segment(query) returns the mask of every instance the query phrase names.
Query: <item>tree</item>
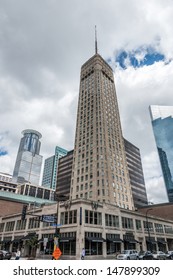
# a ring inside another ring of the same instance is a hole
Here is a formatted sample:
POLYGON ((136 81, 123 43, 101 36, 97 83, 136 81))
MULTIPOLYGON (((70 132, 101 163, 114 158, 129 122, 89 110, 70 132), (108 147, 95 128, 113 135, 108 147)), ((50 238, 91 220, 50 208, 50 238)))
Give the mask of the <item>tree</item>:
POLYGON ((33 237, 31 239, 27 240, 27 246, 28 244, 31 248, 31 251, 29 257, 30 258, 35 258, 36 257, 36 253, 38 242, 38 240, 37 235, 33 235, 33 237))

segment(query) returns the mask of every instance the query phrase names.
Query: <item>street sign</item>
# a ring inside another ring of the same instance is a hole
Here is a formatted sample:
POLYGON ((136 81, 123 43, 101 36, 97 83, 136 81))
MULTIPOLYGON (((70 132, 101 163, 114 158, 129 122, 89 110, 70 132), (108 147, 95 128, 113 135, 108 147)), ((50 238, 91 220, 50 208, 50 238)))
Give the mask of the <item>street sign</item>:
POLYGON ((53 255, 54 259, 56 259, 56 260, 60 258, 58 257, 60 257, 62 253, 60 249, 59 248, 58 246, 54 251, 52 255, 53 255))
POLYGON ((42 215, 42 220, 43 222, 54 223, 55 221, 55 217, 50 215, 42 215))
POLYGON ((48 238, 44 238, 44 243, 43 241, 44 245, 44 248, 46 248, 48 240, 48 238))
POLYGON ((54 222, 51 226, 55 227, 59 227, 63 225, 61 224, 56 224, 54 222))

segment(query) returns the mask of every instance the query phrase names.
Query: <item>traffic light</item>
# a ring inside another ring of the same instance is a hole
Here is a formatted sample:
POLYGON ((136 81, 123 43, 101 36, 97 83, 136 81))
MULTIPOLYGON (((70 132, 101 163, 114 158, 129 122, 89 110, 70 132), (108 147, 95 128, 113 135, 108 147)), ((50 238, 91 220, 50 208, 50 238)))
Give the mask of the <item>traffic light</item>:
POLYGON ((21 220, 24 221, 25 220, 27 208, 27 205, 23 205, 22 213, 21 217, 22 215, 21 220))
POLYGON ((60 228, 56 228, 55 231, 55 237, 59 238, 60 236, 60 228))

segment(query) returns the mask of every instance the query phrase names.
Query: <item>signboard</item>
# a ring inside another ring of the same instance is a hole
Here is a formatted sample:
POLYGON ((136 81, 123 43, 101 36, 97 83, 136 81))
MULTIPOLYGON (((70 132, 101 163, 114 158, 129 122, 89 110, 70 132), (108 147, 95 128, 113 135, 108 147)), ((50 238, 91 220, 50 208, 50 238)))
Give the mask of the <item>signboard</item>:
POLYGON ((44 248, 46 248, 48 240, 48 238, 44 238, 44 248))
POLYGON ((56 259, 56 260, 60 258, 58 257, 60 257, 62 253, 60 249, 59 248, 58 246, 54 251, 52 255, 53 255, 54 259, 56 259))
POLYGON ((43 222, 54 223, 55 221, 55 217, 50 215, 42 215, 42 220, 43 222))

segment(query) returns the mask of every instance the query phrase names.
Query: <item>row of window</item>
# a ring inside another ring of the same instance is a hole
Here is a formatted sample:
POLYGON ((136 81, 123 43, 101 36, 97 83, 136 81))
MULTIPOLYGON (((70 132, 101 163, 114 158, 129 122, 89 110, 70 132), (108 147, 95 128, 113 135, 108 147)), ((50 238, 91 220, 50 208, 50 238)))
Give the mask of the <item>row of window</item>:
MULTIPOLYGON (((173 234, 173 227, 157 223, 155 223, 144 221, 142 222, 141 220, 124 217, 121 217, 122 228, 125 229, 130 230, 134 230, 134 223, 135 221, 135 226, 137 231, 142 231, 142 227, 143 227, 145 232, 146 231, 161 233, 166 233, 173 234)), ((85 210, 85 215, 84 220, 86 224, 101 225, 102 225, 103 221, 102 220, 102 213, 100 212, 95 211, 91 210, 85 210)), ((24 230, 26 227, 26 219, 25 221, 17 220, 16 223, 16 228, 15 225, 15 221, 10 221, 6 223, 0 223, 0 232, 6 231, 5 232, 9 231, 18 230, 24 230)), ((64 225, 71 224, 76 224, 77 222, 77 210, 73 210, 69 211, 61 212, 60 219, 60 224, 64 225)), ((119 228, 120 226, 120 217, 116 215, 106 214, 105 215, 105 224, 106 226, 119 228)), ((38 228, 40 227, 40 223, 39 219, 35 218, 31 217, 33 218, 29 218, 28 229, 38 228)), ((44 222, 42 227, 46 227, 51 225, 50 223, 46 223, 44 222)), ((82 219, 82 215, 80 211, 80 222, 82 219)))

